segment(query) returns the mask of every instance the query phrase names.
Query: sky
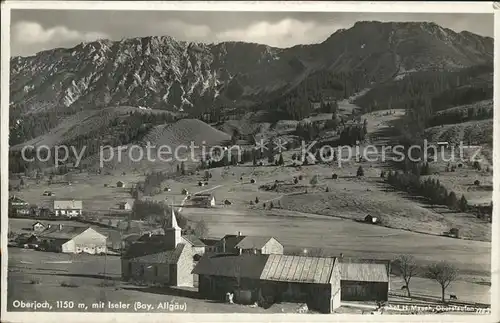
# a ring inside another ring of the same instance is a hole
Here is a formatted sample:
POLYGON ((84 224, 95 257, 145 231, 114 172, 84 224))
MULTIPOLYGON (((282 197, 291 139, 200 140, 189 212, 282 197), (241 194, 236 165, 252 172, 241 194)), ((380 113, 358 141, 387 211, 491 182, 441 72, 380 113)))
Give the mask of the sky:
POLYGON ((396 21, 400 22, 417 21, 435 22, 443 27, 449 28, 458 32, 466 30, 484 36, 493 37, 494 22, 493 14, 433 13, 369 13, 301 12, 204 12, 182 11, 119 11, 101 10, 97 11, 79 10, 37 10, 17 9, 11 11, 11 56, 29 56, 43 50, 61 47, 73 47, 80 43, 100 39, 120 40, 124 38, 167 35, 179 40, 213 43, 224 41, 241 41, 259 43, 279 47, 289 47, 299 44, 309 44, 322 42, 338 29, 352 27, 356 21, 396 21))

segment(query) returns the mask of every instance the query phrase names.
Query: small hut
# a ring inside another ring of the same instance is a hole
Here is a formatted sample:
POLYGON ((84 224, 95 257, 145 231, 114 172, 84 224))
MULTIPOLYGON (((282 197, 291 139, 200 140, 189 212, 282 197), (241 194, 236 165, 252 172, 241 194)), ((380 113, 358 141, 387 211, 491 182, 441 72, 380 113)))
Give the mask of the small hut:
POLYGON ((370 216, 372 215, 367 215, 364 219, 365 222, 368 223, 375 224, 379 223, 379 219, 376 217, 370 216))

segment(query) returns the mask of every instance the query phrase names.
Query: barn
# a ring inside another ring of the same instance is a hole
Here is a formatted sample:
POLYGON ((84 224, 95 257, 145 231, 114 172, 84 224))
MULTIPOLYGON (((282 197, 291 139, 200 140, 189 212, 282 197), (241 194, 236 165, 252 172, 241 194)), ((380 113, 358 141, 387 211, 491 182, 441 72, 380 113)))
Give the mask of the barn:
POLYGON ((377 260, 342 258, 341 263, 341 301, 388 301, 388 293, 390 286, 390 261, 386 260, 377 260))
POLYGON ((45 250, 66 253, 87 253, 92 254, 107 253, 107 240, 106 236, 89 227, 84 227, 64 226, 61 224, 46 229, 39 234, 40 244, 45 250))
POLYGON ((199 275, 199 283, 198 288, 201 297, 218 300, 223 300, 227 292, 233 292, 237 303, 249 304, 257 302, 271 304, 282 301, 286 302, 307 303, 309 308, 326 313, 331 313, 340 306, 340 266, 336 258, 328 258, 266 254, 221 254, 213 255, 205 254, 194 269, 193 273, 199 275))

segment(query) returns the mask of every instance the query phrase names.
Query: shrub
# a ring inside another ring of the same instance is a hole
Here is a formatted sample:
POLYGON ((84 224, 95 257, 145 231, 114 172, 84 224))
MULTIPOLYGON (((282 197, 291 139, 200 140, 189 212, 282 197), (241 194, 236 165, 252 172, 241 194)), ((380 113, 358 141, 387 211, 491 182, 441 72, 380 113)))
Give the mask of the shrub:
POLYGON ((364 175, 364 171, 362 167, 363 166, 359 166, 359 168, 357 170, 356 176, 359 177, 365 176, 364 175))
POLYGON ((338 177, 338 176, 335 172, 332 176, 332 179, 337 179, 338 177))
POLYGON ((303 175, 299 175, 298 179, 301 180, 303 179, 303 175))
POLYGON ((74 283, 68 282, 62 281, 64 282, 61 282, 60 286, 63 287, 75 288, 79 287, 78 285, 74 283))
POLYGON ((258 204, 259 202, 259 200, 257 196, 255 199, 255 204, 258 204))
POLYGON ((479 186, 480 185, 480 181, 479 180, 475 180, 474 183, 475 186, 479 186))
POLYGON ((326 187, 325 192, 329 192, 329 187, 326 187))

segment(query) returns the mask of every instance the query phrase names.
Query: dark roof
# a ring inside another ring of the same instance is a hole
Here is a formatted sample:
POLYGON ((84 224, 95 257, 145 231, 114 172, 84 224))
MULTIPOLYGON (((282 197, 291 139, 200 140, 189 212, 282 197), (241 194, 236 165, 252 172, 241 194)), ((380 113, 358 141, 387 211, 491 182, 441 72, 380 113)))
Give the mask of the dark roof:
POLYGON ((199 239, 207 246, 212 246, 216 244, 220 241, 220 239, 212 238, 201 238, 203 239, 199 239))
POLYGON ((61 239, 68 240, 72 239, 78 235, 82 233, 91 227, 84 227, 86 226, 79 227, 63 225, 61 229, 59 229, 59 225, 55 225, 48 228, 40 233, 39 237, 43 238, 56 239, 61 239))
POLYGON ((149 264, 157 263, 168 264, 176 264, 180 256, 185 248, 185 244, 178 244, 175 249, 165 250, 156 253, 152 253, 145 255, 131 258, 130 260, 131 262, 149 264))
POLYGON ((336 258, 314 257, 270 254, 265 267, 263 270, 260 278, 263 280, 277 281, 298 282, 308 283, 327 284, 330 282, 336 258))
POLYGON ((390 261, 386 260, 361 259, 347 258, 343 258, 340 262, 341 266, 341 279, 344 280, 354 281, 377 282, 386 282, 389 280, 390 270, 390 261))
POLYGON ((130 245, 130 246, 123 255, 122 257, 126 259, 134 258, 152 254, 158 253, 169 250, 172 250, 169 245, 164 241, 138 241, 130 245))
POLYGON ((150 235, 147 233, 145 234, 144 234, 137 239, 137 241, 150 242, 163 242, 166 240, 165 235, 158 235, 154 234, 150 235))
POLYGON ((219 242, 219 244, 222 246, 225 241, 225 249, 227 250, 234 249, 238 243, 246 237, 247 236, 239 235, 225 235, 219 242))
POLYGON ((261 249, 274 237, 266 236, 268 237, 252 236, 245 236, 236 246, 237 248, 244 249, 261 249))
POLYGON ((190 244, 194 247, 205 247, 205 245, 199 238, 194 235, 183 235, 182 238, 183 238, 190 244))
POLYGON ((131 233, 133 234, 130 234, 122 238, 123 241, 132 242, 136 241, 142 236, 139 234, 131 233))
POLYGON ((241 255, 227 254, 219 254, 213 255, 205 254, 199 261, 191 273, 195 274, 231 277, 235 277, 255 279, 259 279, 268 259, 269 255, 263 255, 245 254, 241 255))

